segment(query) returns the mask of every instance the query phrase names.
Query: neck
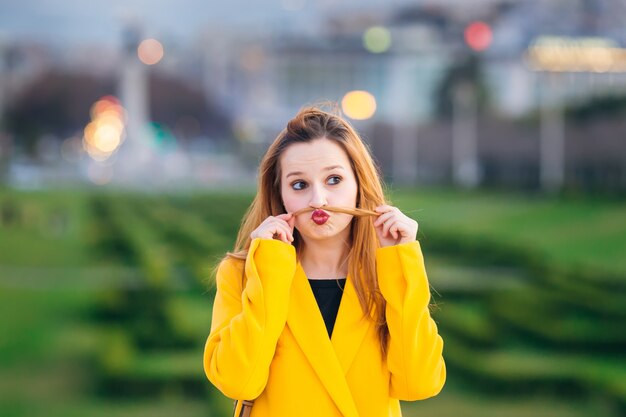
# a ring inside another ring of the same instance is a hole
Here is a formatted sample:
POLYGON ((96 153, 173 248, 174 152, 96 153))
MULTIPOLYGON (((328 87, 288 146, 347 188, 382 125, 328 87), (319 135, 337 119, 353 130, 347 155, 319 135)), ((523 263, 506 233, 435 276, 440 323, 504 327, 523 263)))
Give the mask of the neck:
POLYGON ((326 240, 322 241, 306 241, 300 258, 300 262, 308 278, 313 279, 327 279, 346 278, 348 271, 348 255, 350 250, 350 246, 345 239, 338 238, 331 241, 326 240))

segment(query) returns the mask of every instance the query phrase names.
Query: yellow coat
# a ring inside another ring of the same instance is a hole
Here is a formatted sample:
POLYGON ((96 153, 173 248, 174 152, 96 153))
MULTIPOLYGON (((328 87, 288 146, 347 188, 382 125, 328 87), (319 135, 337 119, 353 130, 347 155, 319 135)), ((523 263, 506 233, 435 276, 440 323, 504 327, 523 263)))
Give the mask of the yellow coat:
POLYGON ((204 350, 204 370, 209 380, 225 395, 234 399, 255 399, 251 417, 260 417, 401 416, 399 400, 418 400, 436 395, 443 387, 446 375, 445 363, 442 356, 443 342, 429 313, 430 292, 419 241, 376 249, 377 271, 380 289, 387 303, 386 314, 390 335, 387 357, 382 357, 375 327, 370 319, 365 319, 350 277, 347 279, 332 335, 330 339, 312 291, 292 245, 280 241, 256 238, 252 241, 246 261, 226 260, 220 264, 217 274, 217 291, 213 309, 212 325, 204 350), (241 280, 244 267, 246 280, 241 280))

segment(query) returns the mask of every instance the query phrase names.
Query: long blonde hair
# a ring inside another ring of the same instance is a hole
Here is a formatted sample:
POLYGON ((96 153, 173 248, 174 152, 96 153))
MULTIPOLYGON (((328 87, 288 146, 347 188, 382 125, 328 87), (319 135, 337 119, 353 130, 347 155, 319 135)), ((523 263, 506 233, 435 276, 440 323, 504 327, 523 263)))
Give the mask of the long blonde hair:
MULTIPOLYGON (((270 146, 261 161, 259 169, 257 194, 243 218, 233 252, 228 252, 225 258, 245 259, 251 243, 250 235, 268 216, 276 216, 286 212, 281 199, 281 176, 279 158, 288 146, 294 143, 305 143, 318 139, 325 138, 339 144, 346 153, 351 163, 358 186, 356 207, 360 209, 371 210, 378 206, 386 203, 383 189, 384 185, 378 168, 375 164, 369 150, 350 123, 343 118, 337 108, 326 111, 314 106, 303 107, 280 133, 270 146)), ((349 254, 348 269, 364 315, 375 320, 383 354, 385 353, 389 334, 385 318, 385 301, 378 288, 376 272, 375 253, 379 245, 377 235, 370 216, 355 216, 352 220, 350 237, 352 245, 349 254)), ((296 253, 301 253, 303 242, 296 229, 293 234, 296 253)))

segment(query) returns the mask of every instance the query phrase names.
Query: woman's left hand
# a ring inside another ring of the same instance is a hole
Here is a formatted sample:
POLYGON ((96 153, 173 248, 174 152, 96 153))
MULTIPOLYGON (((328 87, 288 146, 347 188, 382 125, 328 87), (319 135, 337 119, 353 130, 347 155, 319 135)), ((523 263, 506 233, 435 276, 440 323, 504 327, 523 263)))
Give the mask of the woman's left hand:
POLYGON ((418 229, 418 223, 405 215, 397 208, 389 205, 383 205, 375 208, 375 211, 381 213, 374 222, 374 225, 381 247, 389 246, 416 241, 416 237, 418 229))

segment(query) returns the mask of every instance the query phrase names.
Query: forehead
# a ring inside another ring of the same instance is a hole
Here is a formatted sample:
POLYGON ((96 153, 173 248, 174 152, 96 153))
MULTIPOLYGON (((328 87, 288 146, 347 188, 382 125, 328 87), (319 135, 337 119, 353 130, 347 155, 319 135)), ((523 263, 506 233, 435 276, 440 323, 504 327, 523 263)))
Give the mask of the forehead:
POLYGON ((316 171, 332 165, 340 165, 347 169, 351 168, 351 164, 347 154, 341 146, 334 141, 323 138, 304 143, 294 143, 288 146, 282 154, 279 161, 281 169, 282 175, 286 175, 290 171, 316 171))

